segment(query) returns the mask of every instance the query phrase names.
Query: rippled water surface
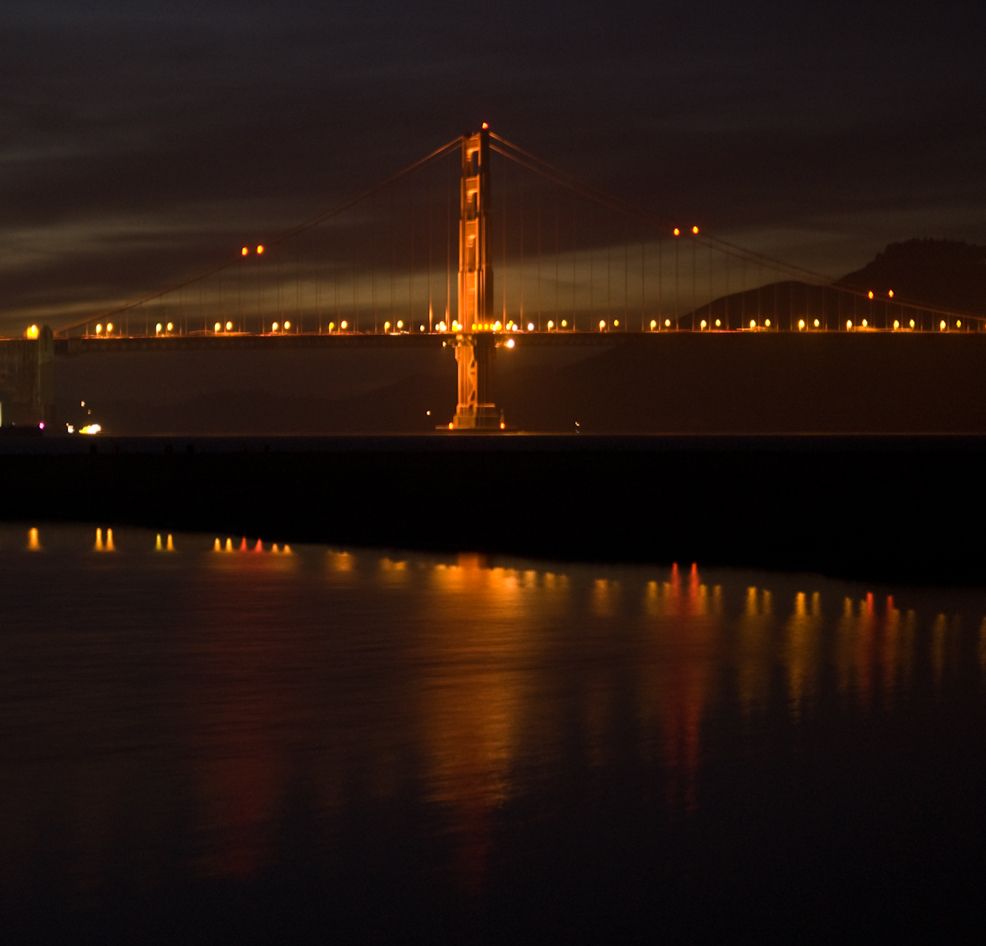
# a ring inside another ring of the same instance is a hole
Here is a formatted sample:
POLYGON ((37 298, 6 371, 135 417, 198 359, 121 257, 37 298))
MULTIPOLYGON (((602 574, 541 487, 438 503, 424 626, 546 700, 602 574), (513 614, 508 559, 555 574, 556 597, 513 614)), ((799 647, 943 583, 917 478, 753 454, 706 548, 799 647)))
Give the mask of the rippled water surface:
POLYGON ((602 942, 766 939, 946 936, 980 926, 986 870, 986 595, 976 591, 871 588, 812 577, 681 567, 628 568, 302 547, 291 549, 230 537, 168 535, 122 530, 0 527, 0 851, 0 908, 12 942, 56 935, 66 942, 602 942))

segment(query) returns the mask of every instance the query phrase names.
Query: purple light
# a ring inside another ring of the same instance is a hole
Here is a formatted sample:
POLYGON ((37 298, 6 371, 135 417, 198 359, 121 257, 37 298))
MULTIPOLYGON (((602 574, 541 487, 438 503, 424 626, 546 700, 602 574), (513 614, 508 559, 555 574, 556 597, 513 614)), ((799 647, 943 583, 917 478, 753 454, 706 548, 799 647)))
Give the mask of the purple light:
POLYGON ((38 426, 41 431, 45 430, 46 426, 45 422, 41 421, 38 426))

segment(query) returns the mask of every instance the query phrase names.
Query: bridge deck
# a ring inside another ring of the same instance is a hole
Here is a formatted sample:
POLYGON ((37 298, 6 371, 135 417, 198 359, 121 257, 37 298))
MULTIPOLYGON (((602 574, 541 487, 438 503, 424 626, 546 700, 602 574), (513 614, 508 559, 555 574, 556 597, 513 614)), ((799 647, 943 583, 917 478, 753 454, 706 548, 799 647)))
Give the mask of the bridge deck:
MULTIPOLYGON (((447 333, 351 333, 292 333, 267 334, 233 333, 154 336, 76 337, 55 339, 55 351, 59 356, 84 353, 248 350, 328 349, 371 347, 422 348, 455 343, 455 335, 447 333)), ((525 332, 513 334, 502 333, 502 339, 514 338, 526 344, 549 345, 590 345, 609 344, 626 337, 644 333, 554 332, 525 332)))
MULTIPOLYGON (((408 348, 425 348, 443 344, 454 344, 455 335, 451 333, 404 333, 362 332, 300 333, 201 333, 148 336, 80 336, 54 339, 56 355, 69 355, 86 353, 251 350, 330 349, 371 347, 408 348)), ((847 331, 826 329, 799 331, 773 329, 768 331, 743 329, 698 331, 687 329, 654 331, 622 330, 601 332, 576 330, 505 332, 497 333, 503 342, 513 338, 517 344, 544 346, 590 346, 609 345, 629 339, 654 339, 685 334, 718 337, 730 335, 743 337, 756 334, 804 336, 821 334, 898 335, 983 334, 972 329, 943 332, 936 331, 920 332, 882 330, 870 328, 847 331)))

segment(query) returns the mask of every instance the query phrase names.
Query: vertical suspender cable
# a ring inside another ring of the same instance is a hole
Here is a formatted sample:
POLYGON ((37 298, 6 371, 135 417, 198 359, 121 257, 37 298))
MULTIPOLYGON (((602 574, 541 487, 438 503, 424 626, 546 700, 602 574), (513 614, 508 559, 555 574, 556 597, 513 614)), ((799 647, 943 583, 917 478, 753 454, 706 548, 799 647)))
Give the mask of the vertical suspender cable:
POLYGON ((429 334, 433 331, 433 307, 432 284, 433 246, 432 247, 433 235, 433 201, 429 199, 427 213, 427 284, 427 307, 428 320, 427 325, 429 334))
POLYGON ((410 237, 410 256, 408 264, 408 308, 406 316, 406 325, 409 331, 414 331, 413 281, 414 259, 415 247, 414 230, 416 219, 413 206, 413 196, 409 190, 408 195, 408 213, 409 217, 408 226, 410 237))
POLYGON ((624 322, 628 327, 629 315, 628 310, 629 304, 628 300, 629 292, 629 250, 628 246, 629 238, 627 231, 626 221, 624 221, 623 235, 624 257, 624 303, 623 307, 624 313, 624 322))
POLYGON ((525 323, 525 302, 524 279, 525 253, 525 206, 523 186, 521 182, 517 191, 519 212, 518 216, 519 222, 518 226, 519 232, 519 272, 518 276, 519 296, 519 305, 517 321, 522 327, 525 323))
POLYGON ((542 244, 542 197, 540 189, 537 195, 536 221, 537 271, 537 286, 536 309, 537 327, 540 332, 542 326, 542 293, 541 270, 542 244))

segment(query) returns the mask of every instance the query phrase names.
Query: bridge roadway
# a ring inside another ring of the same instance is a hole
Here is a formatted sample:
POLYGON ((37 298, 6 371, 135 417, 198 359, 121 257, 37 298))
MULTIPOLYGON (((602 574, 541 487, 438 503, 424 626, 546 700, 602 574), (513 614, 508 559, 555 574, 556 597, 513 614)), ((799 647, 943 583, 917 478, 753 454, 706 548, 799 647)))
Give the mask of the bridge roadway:
MULTIPOLYGON (((77 336, 54 339, 54 352, 60 356, 90 353, 249 350, 336 349, 371 347, 412 348, 432 347, 439 341, 446 344, 455 341, 455 332, 362 332, 350 331, 326 333, 281 332, 277 333, 210 332, 158 335, 77 336)), ((602 331, 571 330, 498 332, 473 334, 496 334, 503 342, 513 339, 516 344, 543 346, 598 346, 632 338, 656 338, 669 335, 745 336, 758 334, 781 335, 846 334, 944 334, 939 332, 894 331, 874 328, 849 330, 817 329, 801 331, 782 329, 741 329, 703 330, 682 328, 651 331, 621 329, 602 331)), ((976 334, 973 330, 950 331, 946 334, 976 334)))
MULTIPOLYGON (((455 341, 455 333, 382 333, 337 332, 333 333, 204 333, 149 336, 115 336, 107 337, 85 336, 54 339, 56 355, 71 355, 88 353, 249 350, 330 349, 371 347, 422 348, 455 341)), ((638 332, 616 332, 612 333, 559 331, 555 332, 540 332, 496 333, 505 341, 512 338, 527 344, 548 345, 596 345, 627 336, 646 334, 638 332)))

